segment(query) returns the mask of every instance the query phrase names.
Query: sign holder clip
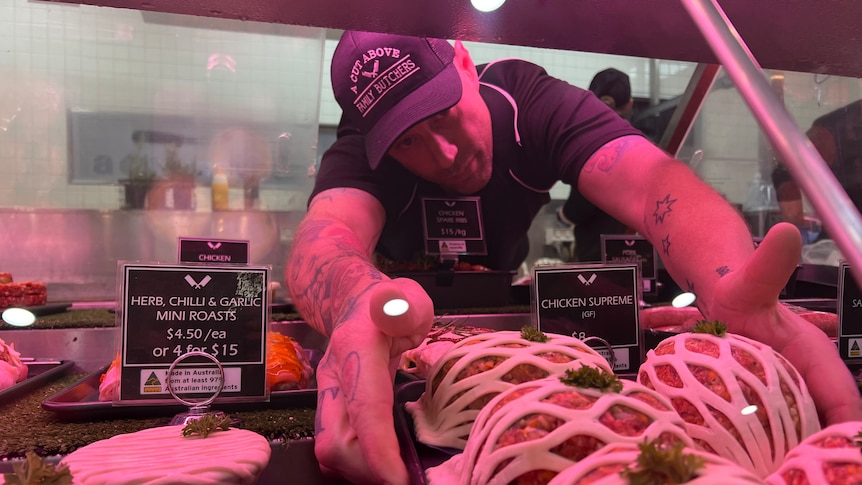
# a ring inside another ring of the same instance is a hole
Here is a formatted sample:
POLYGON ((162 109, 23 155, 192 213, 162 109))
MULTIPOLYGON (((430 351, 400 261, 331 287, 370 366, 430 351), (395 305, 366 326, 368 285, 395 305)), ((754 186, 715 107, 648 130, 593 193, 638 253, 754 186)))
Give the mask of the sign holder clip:
POLYGON ((224 388, 225 380, 225 376, 224 369, 220 361, 215 357, 208 353, 200 351, 193 351, 181 355, 175 359, 169 368, 167 375, 167 388, 173 398, 180 403, 189 407, 188 411, 184 413, 179 413, 172 418, 170 425, 185 425, 192 421, 199 419, 206 415, 213 415, 219 418, 225 417, 225 413, 221 411, 211 411, 210 406, 220 394, 224 388), (172 386, 174 370, 179 363, 187 358, 196 356, 207 358, 215 363, 219 371, 219 384, 213 395, 206 399, 201 401, 192 401, 181 398, 172 386))

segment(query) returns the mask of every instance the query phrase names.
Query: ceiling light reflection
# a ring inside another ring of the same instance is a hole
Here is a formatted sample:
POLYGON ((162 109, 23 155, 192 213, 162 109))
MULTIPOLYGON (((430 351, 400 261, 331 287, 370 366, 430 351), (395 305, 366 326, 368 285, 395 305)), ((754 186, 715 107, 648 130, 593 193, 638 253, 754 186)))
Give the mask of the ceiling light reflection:
POLYGON ((499 8, 506 0, 471 0, 471 4, 472 4, 474 8, 482 12, 491 12, 499 8))
POLYGON ((678 308, 682 308, 690 305, 694 303, 696 299, 696 294, 689 292, 684 292, 674 297, 671 303, 673 307, 678 308))
POLYGON ((751 404, 753 405, 751 405, 746 406, 739 411, 743 415, 750 415, 756 413, 758 409, 758 406, 751 404))
POLYGON ((409 304, 406 300, 397 298, 387 301, 383 306, 383 312, 387 315, 393 317, 400 316, 406 313, 409 308, 409 304))
POLYGON ((18 327, 26 327, 32 325, 36 320, 36 316, 27 309, 11 307, 13 308, 8 308, 2 312, 2 320, 10 325, 18 327))

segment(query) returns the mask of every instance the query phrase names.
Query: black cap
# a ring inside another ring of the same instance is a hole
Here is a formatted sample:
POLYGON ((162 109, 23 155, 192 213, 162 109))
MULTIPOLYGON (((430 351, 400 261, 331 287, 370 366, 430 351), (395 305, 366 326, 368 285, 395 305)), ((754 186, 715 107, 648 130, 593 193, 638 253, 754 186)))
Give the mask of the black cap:
POLYGON ((613 109, 618 109, 623 107, 628 103, 631 98, 631 89, 629 76, 622 71, 612 68, 608 68, 596 74, 590 84, 589 89, 598 97, 604 101, 613 109), (614 102, 611 105, 610 101, 614 102))
POLYGON ((331 75, 334 94, 347 120, 359 128, 365 139, 367 157, 372 168, 376 168, 385 153, 401 134, 417 123, 456 104, 461 99, 461 80, 453 63, 454 50, 447 40, 365 32, 347 31, 341 37, 332 58, 331 75))

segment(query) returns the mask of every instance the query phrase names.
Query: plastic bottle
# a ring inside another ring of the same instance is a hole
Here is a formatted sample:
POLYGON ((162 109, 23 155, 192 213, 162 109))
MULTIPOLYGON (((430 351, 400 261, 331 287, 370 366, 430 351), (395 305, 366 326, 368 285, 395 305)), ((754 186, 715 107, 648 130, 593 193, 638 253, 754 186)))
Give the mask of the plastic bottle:
POLYGON ((758 171, 750 184, 747 197, 743 205, 743 212, 752 232, 755 237, 760 237, 764 236, 766 232, 776 221, 770 220, 770 214, 778 210, 775 191, 771 183, 765 180, 758 171))
POLYGON ((227 177, 223 171, 218 168, 213 176, 211 187, 212 197, 212 211, 221 211, 229 209, 229 187, 227 177))

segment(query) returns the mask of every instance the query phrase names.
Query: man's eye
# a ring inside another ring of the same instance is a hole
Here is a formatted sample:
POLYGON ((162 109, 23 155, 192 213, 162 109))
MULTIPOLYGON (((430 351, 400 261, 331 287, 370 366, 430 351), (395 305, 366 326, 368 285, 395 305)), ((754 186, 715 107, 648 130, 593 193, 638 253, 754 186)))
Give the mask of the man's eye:
POLYGON ((396 145, 400 148, 407 148, 411 147, 414 143, 416 138, 408 136, 401 139, 396 145))
POLYGON ((445 117, 449 116, 452 108, 451 107, 441 111, 434 115, 434 118, 439 119, 445 118, 445 117))

